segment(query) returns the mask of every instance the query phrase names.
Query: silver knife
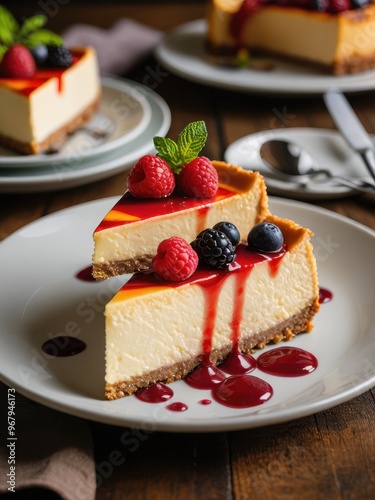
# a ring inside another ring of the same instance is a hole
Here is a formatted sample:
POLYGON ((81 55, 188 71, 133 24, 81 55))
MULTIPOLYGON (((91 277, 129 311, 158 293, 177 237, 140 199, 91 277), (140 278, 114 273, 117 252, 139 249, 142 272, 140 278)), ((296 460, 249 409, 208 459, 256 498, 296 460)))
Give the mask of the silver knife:
POLYGON ((323 96, 326 106, 338 129, 351 148, 360 154, 372 177, 375 181, 375 154, 374 145, 360 121, 344 95, 338 90, 328 90, 323 96))

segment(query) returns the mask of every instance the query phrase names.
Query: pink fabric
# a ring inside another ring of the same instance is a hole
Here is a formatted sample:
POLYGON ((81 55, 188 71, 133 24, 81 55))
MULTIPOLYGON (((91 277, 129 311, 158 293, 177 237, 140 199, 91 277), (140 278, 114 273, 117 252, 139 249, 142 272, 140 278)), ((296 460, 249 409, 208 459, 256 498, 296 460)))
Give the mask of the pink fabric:
POLYGON ((108 30, 82 24, 73 26, 63 34, 64 40, 68 46, 82 46, 91 45, 96 49, 100 70, 102 74, 114 74, 119 75, 123 74, 129 70, 151 52, 161 38, 162 33, 154 29, 141 24, 136 21, 129 19, 121 19, 108 30))

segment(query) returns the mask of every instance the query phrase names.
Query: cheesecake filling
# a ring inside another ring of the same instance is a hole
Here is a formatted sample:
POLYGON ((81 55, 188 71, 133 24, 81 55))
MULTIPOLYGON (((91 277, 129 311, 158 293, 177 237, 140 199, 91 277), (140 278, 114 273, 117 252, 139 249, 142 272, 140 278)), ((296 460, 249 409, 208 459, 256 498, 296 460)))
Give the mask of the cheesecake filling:
POLYGON ((219 173, 220 184, 216 197, 201 199, 180 197, 173 194, 169 197, 159 200, 152 199, 138 200, 126 193, 104 218, 94 232, 93 274, 97 279, 142 270, 149 268, 152 258, 155 254, 160 241, 171 236, 178 235, 190 242, 204 229, 222 220, 230 220, 235 224, 240 232, 242 240, 245 242, 249 228, 264 219, 269 214, 264 179, 258 174, 219 162, 213 162, 219 173))
POLYGON ((106 308, 106 396, 110 399, 122 397, 157 381, 171 381, 184 377, 207 356, 213 364, 221 361, 232 349, 237 348, 248 353, 256 346, 262 347, 271 340, 291 339, 295 334, 311 330, 311 321, 318 308, 318 288, 315 263, 310 242, 299 235, 293 234, 282 251, 271 256, 252 253, 243 245, 237 246, 238 256, 229 272, 200 270, 185 282, 173 285, 156 280, 152 274, 134 276, 109 303, 106 308), (179 314, 170 314, 172 307, 179 314))

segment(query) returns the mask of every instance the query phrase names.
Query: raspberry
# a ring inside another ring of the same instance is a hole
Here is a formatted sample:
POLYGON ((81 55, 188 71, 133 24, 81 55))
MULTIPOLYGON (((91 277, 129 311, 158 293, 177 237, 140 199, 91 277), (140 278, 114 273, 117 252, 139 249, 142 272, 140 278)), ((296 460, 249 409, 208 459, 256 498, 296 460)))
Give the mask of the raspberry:
POLYGON ((140 198, 160 198, 168 196, 173 192, 175 185, 175 180, 173 172, 164 160, 154 155, 149 154, 140 158, 133 167, 129 175, 127 183, 129 192, 134 196, 140 198))
POLYGON ((217 192, 218 188, 218 175, 216 170, 212 163, 208 158, 202 156, 196 158, 189 163, 183 166, 182 170, 177 177, 177 185, 183 194, 190 197, 203 198, 213 197, 217 192))
POLYGON ((206 229, 200 233, 190 246, 197 252, 199 259, 199 263, 205 267, 217 269, 226 269, 227 266, 235 260, 236 256, 234 247, 226 235, 220 231, 212 229, 206 229))
POLYGON ((157 251, 157 255, 153 258, 152 265, 156 274, 166 281, 175 282, 183 281, 190 277, 196 270, 198 263, 198 256, 189 243, 179 237, 175 236, 164 240, 159 244, 157 251))
POLYGON ((36 70, 36 65, 33 57, 29 50, 24 45, 16 44, 11 47, 8 50, 4 55, 0 67, 0 74, 5 77, 14 78, 31 78, 34 74, 36 70))

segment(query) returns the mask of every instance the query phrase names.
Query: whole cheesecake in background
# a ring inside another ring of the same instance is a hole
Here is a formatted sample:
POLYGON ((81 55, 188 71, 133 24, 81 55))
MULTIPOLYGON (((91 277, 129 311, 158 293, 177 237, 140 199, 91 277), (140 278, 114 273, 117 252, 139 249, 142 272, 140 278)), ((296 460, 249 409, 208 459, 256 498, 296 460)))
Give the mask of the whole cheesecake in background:
POLYGON ((47 19, 42 15, 37 15, 27 20, 20 26, 6 8, 0 6, 0 15, 7 18, 7 26, 13 27, 10 31, 7 45, 3 42, 0 46, 1 53, 0 72, 0 144, 21 153, 36 154, 45 151, 55 142, 90 120, 100 103, 101 89, 96 53, 92 47, 70 49, 64 46, 60 36, 42 28, 47 19))
POLYGON ((252 54, 271 55, 315 66, 327 72, 337 75, 362 72, 375 66, 375 38, 372 34, 375 29, 375 6, 371 1, 349 0, 210 0, 207 19, 208 24, 207 41, 208 50, 211 54, 224 57, 231 56, 235 58, 239 51, 246 49, 252 54))

